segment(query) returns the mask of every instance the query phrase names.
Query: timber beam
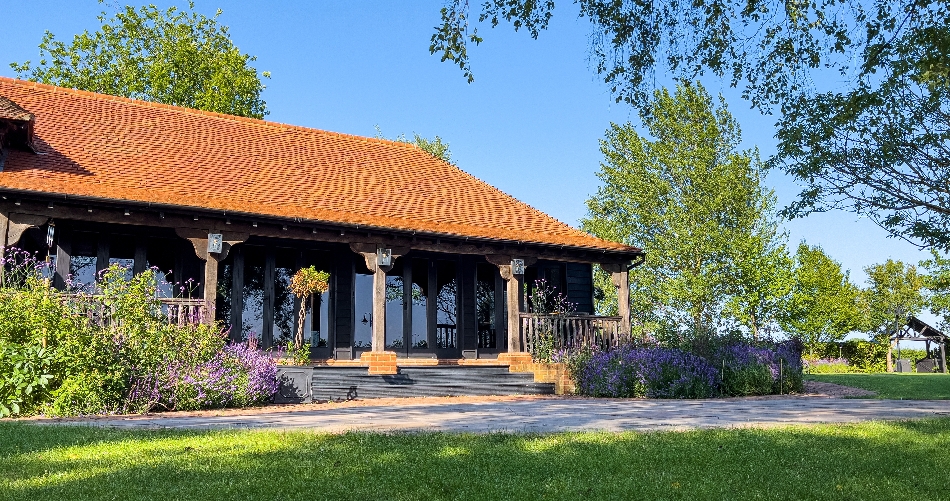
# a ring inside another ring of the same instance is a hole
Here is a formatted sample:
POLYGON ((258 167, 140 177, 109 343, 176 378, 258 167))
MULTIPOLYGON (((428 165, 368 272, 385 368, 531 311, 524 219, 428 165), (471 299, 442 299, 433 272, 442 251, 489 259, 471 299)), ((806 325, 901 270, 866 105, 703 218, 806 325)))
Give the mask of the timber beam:
POLYGON ((116 201, 106 202, 57 197, 40 200, 33 198, 19 198, 14 194, 0 194, 0 212, 13 217, 32 217, 35 221, 31 226, 40 226, 48 220, 68 219, 102 223, 158 227, 219 233, 246 233, 251 236, 332 243, 384 245, 388 248, 404 247, 413 250, 430 252, 473 255, 505 255, 516 254, 526 259, 587 263, 630 263, 630 253, 500 240, 422 233, 409 230, 404 232, 391 229, 301 220, 285 220, 201 209, 192 211, 179 207, 165 207, 143 204, 122 204, 116 201))

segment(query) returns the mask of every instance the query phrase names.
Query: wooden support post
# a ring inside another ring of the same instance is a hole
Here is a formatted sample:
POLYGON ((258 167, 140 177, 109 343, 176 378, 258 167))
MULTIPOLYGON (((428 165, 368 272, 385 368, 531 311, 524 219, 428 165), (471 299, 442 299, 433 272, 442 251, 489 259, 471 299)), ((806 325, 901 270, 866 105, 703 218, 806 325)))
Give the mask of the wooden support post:
POLYGON ((411 260, 406 260, 403 266, 403 335, 405 350, 407 354, 412 349, 412 299, 413 285, 411 260))
POLYGON ((507 336, 502 336, 503 332, 508 332, 507 326, 506 305, 504 294, 505 286, 505 280, 501 277, 500 273, 495 276, 494 293, 494 313, 493 324, 495 328, 493 333, 495 348, 501 351, 505 351, 507 346, 507 336))
POLYGON ((945 337, 940 344, 941 366, 942 370, 940 371, 945 374, 949 372, 946 365, 946 357, 945 348, 947 340, 945 337))
POLYGON ((97 279, 100 272, 101 272, 109 267, 110 243, 105 235, 100 234, 97 244, 96 267, 97 279))
MULTIPOLYGON (((312 336, 312 332, 314 329, 314 323, 318 329, 320 323, 316 323, 317 317, 317 313, 311 307, 311 321, 310 332, 305 332, 306 322, 306 309, 308 305, 307 299, 311 305, 312 303, 313 294, 307 298, 301 298, 293 294, 293 321, 292 330, 295 343, 300 342, 302 347, 308 334, 312 336), (301 319, 301 313, 303 313, 303 319, 301 319)), ((297 253, 295 269, 299 270, 305 267, 305 259, 302 251, 297 253)), ((310 339, 310 346, 314 345, 314 340, 310 339)))
POLYGON ((55 271, 54 282, 54 286, 58 289, 65 289, 70 273, 71 243, 66 233, 60 231, 57 238, 55 271))
POLYGON ((374 273, 373 292, 371 352, 385 352, 386 304, 386 273, 391 269, 397 258, 406 253, 410 249, 391 249, 391 261, 389 266, 377 266, 377 248, 386 247, 380 244, 373 246, 363 244, 350 244, 351 250, 363 256, 367 268, 374 273))
MULTIPOLYGON (((246 233, 228 233, 223 235, 222 242, 222 251, 218 253, 208 253, 208 231, 180 228, 175 231, 181 237, 187 239, 191 243, 198 258, 205 261, 203 287, 203 297, 207 311, 205 315, 205 321, 212 324, 215 319, 214 310, 216 306, 218 266, 219 262, 225 259, 233 246, 246 241, 250 235, 246 233)), ((182 280, 180 269, 180 256, 176 255, 176 280, 182 280)), ((267 296, 266 291, 267 283, 265 280, 265 297, 264 314, 267 315, 267 296)), ((269 285, 273 290, 273 279, 269 285)), ((273 278, 273 268, 271 268, 271 278, 273 278)), ((268 325, 265 318, 265 327, 268 325)))
POLYGON ((893 341, 889 339, 889 343, 887 352, 886 367, 886 371, 889 373, 894 371, 893 368, 892 354, 893 346, 893 341))
POLYGON ((214 311, 216 305, 218 274, 218 258, 211 256, 205 261, 204 278, 204 299, 206 308, 208 309, 206 314, 209 318, 205 321, 212 322, 214 318, 214 311))
POLYGON ((244 255, 240 246, 234 250, 232 269, 231 305, 230 332, 230 339, 233 341, 241 341, 243 338, 243 315, 244 303, 243 299, 244 273, 244 255))
POLYGON ((375 266, 373 281, 373 298, 372 317, 371 351, 376 352, 380 352, 385 351, 386 306, 386 267, 380 266, 375 266))
POLYGON ((6 213, 0 213, 0 285, 5 285, 5 267, 4 262, 6 251, 9 223, 9 219, 6 213))
POLYGON ((440 348, 437 342, 438 304, 438 285, 437 274, 438 270, 436 261, 432 258, 428 263, 428 276, 426 309, 427 327, 427 345, 428 349, 433 350, 440 348))
POLYGON ((137 275, 146 271, 147 267, 147 247, 145 241, 137 241, 136 243, 133 264, 133 273, 137 275))
POLYGON ((631 331, 630 304, 629 299, 629 273, 625 265, 624 264, 612 266, 601 265, 605 270, 611 272, 611 280, 613 284, 617 289, 618 307, 618 314, 621 318, 621 336, 629 338, 631 331))
POLYGON ((274 341, 273 337, 274 331, 275 303, 275 273, 276 257, 272 249, 267 249, 265 256, 265 263, 263 277, 263 331, 261 336, 265 349, 274 346, 274 341))
MULTIPOLYGON (((521 342, 521 328, 519 315, 522 310, 522 285, 523 275, 512 273, 512 256, 504 255, 486 255, 487 260, 498 267, 502 279, 506 280, 507 340, 507 353, 520 353, 524 349, 521 342)), ((524 263, 526 267, 536 262, 536 258, 525 258, 524 263)))
MULTIPOLYGON (((507 308, 508 312, 507 325, 508 335, 507 340, 508 348, 508 352, 522 352, 520 329, 520 310, 521 282, 524 276, 511 273, 511 268, 509 264, 507 267, 507 308)), ((501 270, 502 276, 505 279, 505 270, 501 270)))

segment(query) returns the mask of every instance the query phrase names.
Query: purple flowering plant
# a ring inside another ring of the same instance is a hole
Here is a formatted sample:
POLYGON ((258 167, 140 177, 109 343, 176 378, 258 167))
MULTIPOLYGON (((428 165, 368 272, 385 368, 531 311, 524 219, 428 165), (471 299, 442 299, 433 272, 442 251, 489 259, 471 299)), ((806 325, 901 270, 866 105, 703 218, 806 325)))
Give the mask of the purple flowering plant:
POLYGON ((718 382, 717 371, 705 359, 678 349, 655 346, 635 346, 631 345, 605 352, 592 353, 588 361, 578 368, 576 381, 578 393, 601 397, 691 398, 705 398, 715 396, 718 382))
POLYGON ((217 352, 208 360, 199 362, 183 360, 171 360, 156 371, 144 374, 134 379, 128 401, 130 410, 145 412, 157 409, 170 410, 192 410, 229 407, 244 407, 265 404, 278 390, 277 369, 272 357, 243 343, 232 343, 217 352))
MULTIPOLYGON (((44 386, 36 385, 28 405, 20 406, 23 413, 44 413, 58 415, 95 414, 172 409, 257 405, 265 402, 277 391, 276 367, 270 356, 246 345, 227 345, 228 332, 218 323, 206 323, 200 317, 172 323, 163 312, 159 297, 162 274, 153 268, 134 276, 127 267, 114 265, 96 274, 92 284, 66 277, 67 291, 53 289, 49 263, 20 250, 7 248, 4 253, 0 283, 0 344, 20 353, 40 352, 30 347, 41 347, 52 356, 44 386)), ((0 389, 6 384, 5 375, 0 372, 0 389)))
POLYGON ((553 361, 568 363, 578 393, 598 397, 657 398, 705 398, 719 396, 759 395, 798 392, 802 391, 802 344, 796 340, 773 343, 761 342, 757 344, 733 338, 724 338, 720 344, 706 338, 691 351, 689 343, 681 343, 677 346, 666 346, 650 343, 632 343, 609 351, 587 348, 558 351, 553 361))

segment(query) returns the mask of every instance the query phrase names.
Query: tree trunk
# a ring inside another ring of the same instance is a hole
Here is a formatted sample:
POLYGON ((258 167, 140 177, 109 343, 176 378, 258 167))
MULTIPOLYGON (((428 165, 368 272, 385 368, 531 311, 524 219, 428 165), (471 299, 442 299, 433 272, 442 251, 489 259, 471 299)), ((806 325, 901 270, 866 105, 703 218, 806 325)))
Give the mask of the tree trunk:
POLYGON ((301 298, 300 308, 298 318, 298 327, 295 342, 296 348, 299 349, 303 346, 304 340, 304 333, 306 314, 306 309, 307 303, 312 296, 312 294, 304 298, 301 298))

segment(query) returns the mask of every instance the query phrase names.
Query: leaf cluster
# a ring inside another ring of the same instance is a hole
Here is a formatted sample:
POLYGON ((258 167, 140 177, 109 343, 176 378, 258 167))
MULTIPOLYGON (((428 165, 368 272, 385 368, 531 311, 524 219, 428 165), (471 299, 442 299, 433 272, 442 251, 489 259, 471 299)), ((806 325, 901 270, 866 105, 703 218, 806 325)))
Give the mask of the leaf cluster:
POLYGON ((162 10, 153 5, 143 6, 137 10, 128 5, 109 18, 104 11, 99 15, 100 29, 91 33, 87 30, 73 37, 71 43, 56 39, 55 35, 47 31, 39 46, 41 59, 37 65, 28 61, 9 65, 21 78, 59 86, 233 115, 262 118, 267 114, 266 105, 260 96, 264 88, 260 77, 269 78, 268 71, 259 75, 251 65, 257 58, 241 52, 231 40, 228 27, 219 24, 220 9, 210 18, 195 12, 193 2, 189 2, 189 9, 180 11, 175 6, 162 10))
POLYGON ((401 134, 391 139, 386 138, 378 125, 374 126, 376 132, 374 137, 378 139, 385 139, 403 143, 412 144, 436 158, 453 165, 451 151, 448 143, 443 141, 441 137, 437 135, 430 139, 423 137, 417 133, 413 133, 413 137, 410 141, 405 134, 401 134))
POLYGON ((633 315, 647 324, 668 324, 677 329, 684 325, 697 332, 718 330, 725 308, 754 332, 775 317, 777 301, 786 286, 781 284, 787 263, 774 209, 774 194, 763 186, 764 169, 755 150, 739 151, 740 129, 721 99, 718 107, 700 84, 679 84, 674 93, 660 89, 642 117, 648 136, 641 135, 631 124, 612 125, 601 145, 604 161, 598 174, 603 183, 596 194, 587 201, 589 214, 581 223, 586 231, 603 238, 644 248, 647 262, 631 271, 633 315))
MULTIPOLYGON (((778 152, 769 162, 800 179, 804 187, 798 199, 783 210, 784 217, 799 217, 815 211, 845 209, 864 215, 892 234, 920 245, 950 249, 950 81, 950 5, 944 0, 792 0, 666 0, 659 2, 634 2, 610 0, 575 0, 580 17, 590 20, 592 64, 617 99, 642 109, 649 108, 656 79, 668 75, 683 83, 708 73, 741 88, 753 107, 767 114, 778 112, 778 152), (828 75, 836 80, 832 89, 815 83, 828 75)), ((554 2, 530 0, 485 0, 478 21, 510 22, 516 30, 524 27, 533 38, 548 27, 554 10, 554 2)), ((472 82, 465 36, 433 36, 430 51, 458 64, 472 82)), ((443 11, 437 35, 468 30, 469 0, 451 0, 443 11)))
POLYGON ((170 323, 163 313, 157 295, 158 277, 155 269, 133 276, 119 265, 114 265, 101 273, 93 287, 86 291, 60 291, 53 288, 44 274, 46 264, 24 259, 22 252, 11 252, 4 264, 4 277, 17 277, 0 285, 0 413, 45 413, 60 415, 146 411, 158 401, 150 398, 140 383, 155 380, 156 375, 169 368, 186 365, 197 367, 215 358, 225 345, 226 334, 220 326, 195 323, 170 323))

